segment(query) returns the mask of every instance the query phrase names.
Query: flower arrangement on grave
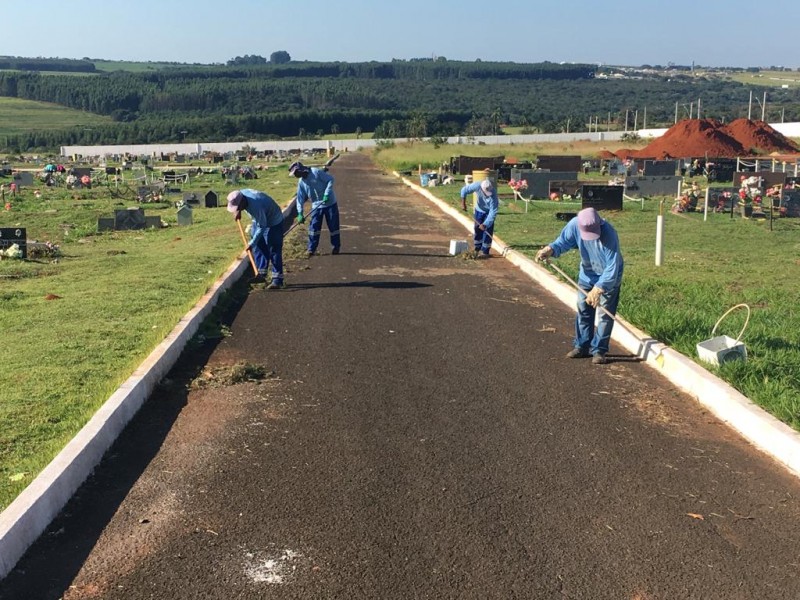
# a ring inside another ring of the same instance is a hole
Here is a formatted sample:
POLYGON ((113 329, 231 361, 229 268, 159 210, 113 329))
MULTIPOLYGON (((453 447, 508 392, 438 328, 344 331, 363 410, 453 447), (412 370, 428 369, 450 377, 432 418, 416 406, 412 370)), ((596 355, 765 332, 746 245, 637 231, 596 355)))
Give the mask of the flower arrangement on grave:
POLYGON ((27 254, 29 259, 57 258, 61 256, 60 245, 47 241, 43 243, 30 243, 27 254))
POLYGON ((516 180, 512 178, 509 180, 508 185, 516 192, 520 192, 528 188, 528 184, 527 181, 522 179, 516 180))

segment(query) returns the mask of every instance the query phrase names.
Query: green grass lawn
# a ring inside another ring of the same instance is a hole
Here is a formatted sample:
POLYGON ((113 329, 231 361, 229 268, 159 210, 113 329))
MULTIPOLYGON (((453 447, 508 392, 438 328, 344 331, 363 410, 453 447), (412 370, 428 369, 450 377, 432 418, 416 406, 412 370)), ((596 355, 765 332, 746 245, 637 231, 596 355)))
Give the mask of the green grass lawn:
POLYGON ((792 89, 800 85, 800 72, 794 71, 760 71, 755 73, 747 72, 738 72, 730 74, 730 79, 748 85, 754 85, 770 87, 780 87, 783 85, 789 85, 792 89))
POLYGON ((77 126, 90 127, 110 123, 111 119, 106 117, 63 107, 55 104, 5 97, 0 97, 0 136, 11 135, 33 131, 69 128, 77 126))
MULTIPOLYGON (((711 369, 766 410, 796 429, 800 429, 800 312, 796 307, 800 288, 800 219, 776 219, 771 232, 768 222, 714 213, 704 222, 702 213, 670 214, 671 199, 666 199, 664 260, 661 267, 655 267, 655 232, 660 200, 651 198, 644 203, 627 201, 623 211, 603 214, 618 231, 626 264, 619 311, 628 321, 695 360, 697 343, 710 338, 715 323, 730 306, 745 302, 753 313, 743 337, 749 356, 747 362, 731 363, 711 369)), ((540 247, 555 239, 564 224, 555 218, 555 212, 578 212, 580 204, 543 201, 531 203, 527 213, 523 202, 503 201, 495 230, 501 239, 532 258, 540 247)), ((399 147, 375 152, 376 160, 387 169, 407 170, 415 149, 399 147)), ((722 322, 717 333, 736 337, 744 324, 745 311, 736 311, 722 322)), ((460 206, 459 185, 432 187, 430 191, 455 206, 460 206)), ((430 144, 416 155, 436 165, 455 152, 444 146, 437 157, 430 144)), ((577 276, 577 253, 571 252, 555 262, 573 277, 577 276)), ((481 147, 481 154, 494 155, 499 148, 481 147)), ((518 146, 515 155, 526 156, 528 151, 518 146)), ((501 184, 500 191, 512 192, 501 184)))
MULTIPOLYGON (((18 198, 10 198, 12 211, 0 210, 0 227, 26 227, 28 240, 49 241, 60 246, 62 257, 25 260, 0 259, 0 327, 5 341, 0 362, 0 508, 4 508, 51 460, 209 288, 243 250, 239 232, 225 206, 213 209, 195 208, 192 226, 178 227, 175 207, 172 203, 142 204, 147 216, 158 215, 169 227, 139 231, 96 233, 98 216, 113 216, 113 210, 138 205, 134 200, 119 198, 114 185, 96 185, 90 190, 69 190, 38 187, 42 198, 35 198, 32 190, 25 189, 18 198)), ((284 206, 293 196, 296 181, 288 179, 285 168, 272 168, 242 186, 264 189, 284 206)), ((222 205, 228 190, 220 175, 201 175, 182 191, 216 191, 222 205)), ((181 200, 181 194, 169 196, 171 201, 181 200)))

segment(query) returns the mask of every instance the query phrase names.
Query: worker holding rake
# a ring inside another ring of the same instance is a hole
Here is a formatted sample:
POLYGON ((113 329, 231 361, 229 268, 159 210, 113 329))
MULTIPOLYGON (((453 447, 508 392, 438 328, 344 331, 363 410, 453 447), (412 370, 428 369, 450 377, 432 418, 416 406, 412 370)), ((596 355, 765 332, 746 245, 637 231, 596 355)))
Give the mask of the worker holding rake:
POLYGON ((307 251, 308 258, 313 256, 319 246, 323 218, 326 222, 330 233, 330 239, 332 247, 332 254, 339 254, 341 246, 339 216, 339 211, 333 187, 334 179, 325 169, 307 166, 300 162, 293 162, 289 168, 289 173, 299 179, 296 194, 297 218, 298 223, 303 223, 306 217, 303 213, 303 205, 307 199, 311 204, 307 251))
POLYGON ((463 186, 460 192, 462 210, 467 211, 466 198, 468 194, 475 193, 477 198, 474 209, 473 217, 474 223, 474 232, 473 239, 476 258, 488 258, 492 242, 494 229, 494 223, 499 207, 499 201, 493 183, 488 179, 463 186))
POLYGON ((592 356, 592 364, 605 364, 614 322, 612 315, 616 314, 623 272, 623 258, 620 252, 618 235, 612 225, 600 217, 595 208, 585 208, 567 223, 556 240, 538 251, 536 261, 543 261, 551 257, 557 257, 572 249, 578 249, 581 258, 578 285, 580 291, 578 295, 574 347, 565 357, 578 358, 592 356), (598 324, 595 330, 595 314, 598 307, 602 308, 598 324))
POLYGON ((242 211, 246 211, 253 219, 251 237, 246 249, 254 263, 252 249, 257 248, 263 258, 258 262, 256 280, 265 280, 267 267, 271 263, 271 281, 266 288, 271 290, 282 289, 284 285, 282 252, 283 246, 283 215, 280 207, 271 197, 263 192, 252 189, 244 189, 231 192, 227 198, 227 210, 234 214, 236 221, 240 221, 242 211))

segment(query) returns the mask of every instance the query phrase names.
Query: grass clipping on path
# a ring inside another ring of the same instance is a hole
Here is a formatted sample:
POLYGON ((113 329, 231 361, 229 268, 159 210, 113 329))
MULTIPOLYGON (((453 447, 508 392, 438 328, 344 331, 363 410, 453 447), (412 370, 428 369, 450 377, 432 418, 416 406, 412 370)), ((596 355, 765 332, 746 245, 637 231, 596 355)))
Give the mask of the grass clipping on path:
POLYGON ((206 366, 199 375, 189 385, 190 389, 217 388, 248 382, 255 382, 270 378, 276 378, 275 371, 269 371, 263 366, 241 361, 231 365, 221 365, 213 367, 206 366))

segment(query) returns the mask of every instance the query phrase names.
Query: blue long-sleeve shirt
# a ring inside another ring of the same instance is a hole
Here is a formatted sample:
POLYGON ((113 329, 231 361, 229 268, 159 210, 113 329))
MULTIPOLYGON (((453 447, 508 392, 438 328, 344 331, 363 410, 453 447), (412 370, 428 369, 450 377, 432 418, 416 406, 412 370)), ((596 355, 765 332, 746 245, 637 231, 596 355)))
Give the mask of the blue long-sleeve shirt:
POLYGON ((336 199, 333 188, 334 178, 328 173, 322 169, 316 168, 310 168, 307 176, 299 179, 296 194, 296 202, 298 214, 303 214, 303 205, 307 199, 311 204, 311 210, 315 210, 323 205, 323 199, 327 194, 328 200, 326 207, 336 203, 336 199))
POLYGON ((495 189, 490 196, 486 194, 481 187, 481 180, 465 186, 461 190, 460 194, 462 201, 466 201, 467 194, 476 193, 477 199, 475 208, 480 211, 488 214, 483 223, 487 228, 492 226, 497 214, 499 206, 499 201, 495 189))
POLYGON ((282 211, 279 205, 268 195, 263 192, 252 189, 244 189, 240 191, 247 199, 247 205, 245 210, 251 217, 253 222, 250 245, 254 245, 256 241, 263 233, 268 228, 275 227, 282 224, 284 219, 282 211))
POLYGON ((601 224, 600 238, 596 240, 582 240, 578 225, 578 218, 574 217, 567 223, 556 240, 548 245, 553 249, 553 256, 557 257, 570 250, 577 248, 580 254, 581 259, 578 283, 585 287, 597 286, 607 292, 620 286, 622 278, 624 262, 619 247, 619 241, 617 233, 611 224, 604 220, 601 224))

